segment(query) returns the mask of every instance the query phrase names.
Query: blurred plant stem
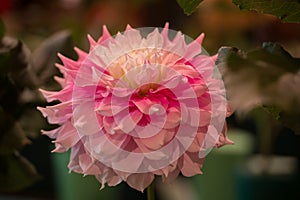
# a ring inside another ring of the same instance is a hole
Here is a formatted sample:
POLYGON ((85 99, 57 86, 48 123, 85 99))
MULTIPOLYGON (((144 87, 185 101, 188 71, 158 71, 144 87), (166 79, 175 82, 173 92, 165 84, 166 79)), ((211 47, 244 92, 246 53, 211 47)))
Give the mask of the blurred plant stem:
POLYGON ((155 193, 154 186, 154 182, 153 182, 148 186, 147 191, 147 200, 155 200, 155 193))
POLYGON ((253 116, 255 120, 257 133, 259 138, 258 137, 259 147, 259 151, 262 155, 269 156, 272 154, 272 153, 274 138, 277 134, 278 129, 276 121, 267 113, 263 107, 258 107, 252 111, 253 116))

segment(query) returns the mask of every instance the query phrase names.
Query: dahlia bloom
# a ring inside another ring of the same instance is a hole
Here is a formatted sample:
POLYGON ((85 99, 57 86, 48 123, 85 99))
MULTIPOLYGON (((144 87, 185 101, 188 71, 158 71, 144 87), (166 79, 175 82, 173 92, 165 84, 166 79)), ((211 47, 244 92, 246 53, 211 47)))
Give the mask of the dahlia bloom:
POLYGON ((114 186, 124 181, 137 190, 143 191, 154 179, 155 175, 162 177, 162 181, 169 182, 176 178, 179 174, 190 177, 202 173, 201 169, 206 155, 212 148, 232 143, 225 135, 226 129, 225 119, 228 114, 223 82, 218 75, 215 65, 216 56, 209 57, 200 46, 205 35, 201 34, 194 42, 186 43, 184 34, 169 30, 167 25, 160 31, 156 28, 149 33, 149 29, 132 29, 129 25, 124 32, 112 37, 104 25, 103 33, 99 40, 95 41, 89 36, 90 47, 89 54, 75 48, 79 58, 76 62, 58 54, 64 65, 56 64, 65 78, 55 77, 62 87, 61 91, 50 91, 40 90, 48 102, 56 100, 61 101, 57 105, 38 108, 50 123, 61 125, 57 129, 41 132, 54 139, 55 147, 54 152, 64 152, 71 149, 70 161, 68 167, 72 171, 86 175, 94 175, 102 185, 114 186), (172 33, 174 37, 170 39, 172 33))

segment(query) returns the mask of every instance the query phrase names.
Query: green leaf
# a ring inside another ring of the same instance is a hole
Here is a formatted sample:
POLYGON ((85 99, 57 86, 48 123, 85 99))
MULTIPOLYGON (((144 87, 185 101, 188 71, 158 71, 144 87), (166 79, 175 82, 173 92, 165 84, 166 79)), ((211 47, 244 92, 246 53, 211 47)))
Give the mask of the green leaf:
POLYGON ((196 9, 198 6, 203 0, 177 0, 178 4, 184 9, 185 14, 189 15, 193 13, 196 9))
POLYGON ((0 158, 0 192, 14 192, 19 191, 25 188, 30 186, 41 178, 38 174, 34 166, 26 159, 18 153, 13 153, 15 154, 7 155, 1 155, 0 158))
POLYGON ((275 119, 278 120, 280 119, 280 113, 282 112, 281 109, 277 108, 279 107, 273 106, 264 106, 261 108, 265 111, 271 116, 275 119))
POLYGON ((269 42, 263 44, 262 48, 260 48, 246 52, 230 47, 224 47, 220 49, 217 61, 218 66, 223 74, 224 82, 227 89, 228 96, 236 108, 237 111, 241 113, 246 113, 258 106, 265 106, 265 110, 276 119, 278 119, 287 126, 295 131, 300 133, 300 127, 296 125, 296 121, 291 118, 290 116, 296 117, 296 119, 300 119, 300 92, 299 88, 300 82, 300 58, 294 58, 278 44, 269 42))
POLYGON ((284 22, 296 22, 300 23, 300 2, 297 0, 233 0, 233 4, 234 3, 239 6, 240 9, 250 10, 254 10, 262 13, 275 15, 279 18, 284 22))

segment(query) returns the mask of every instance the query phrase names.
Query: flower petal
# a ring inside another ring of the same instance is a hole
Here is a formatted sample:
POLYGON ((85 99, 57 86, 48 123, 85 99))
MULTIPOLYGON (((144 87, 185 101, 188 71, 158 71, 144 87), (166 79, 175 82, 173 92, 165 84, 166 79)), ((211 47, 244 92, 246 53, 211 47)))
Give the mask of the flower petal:
POLYGON ((126 181, 128 184, 130 186, 142 192, 143 192, 145 188, 146 188, 151 184, 154 179, 154 177, 153 173, 145 173, 141 174, 133 174, 128 177, 126 181))

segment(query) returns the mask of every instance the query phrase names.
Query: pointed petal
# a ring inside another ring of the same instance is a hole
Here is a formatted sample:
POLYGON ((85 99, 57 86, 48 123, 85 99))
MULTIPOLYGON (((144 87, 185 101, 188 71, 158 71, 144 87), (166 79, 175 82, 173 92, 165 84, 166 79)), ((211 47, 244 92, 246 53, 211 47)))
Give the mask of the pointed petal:
POLYGON ((128 177, 127 180, 128 185, 142 192, 143 192, 145 188, 146 188, 151 184, 154 179, 154 175, 151 173, 144 173, 142 174, 133 174, 128 177))

